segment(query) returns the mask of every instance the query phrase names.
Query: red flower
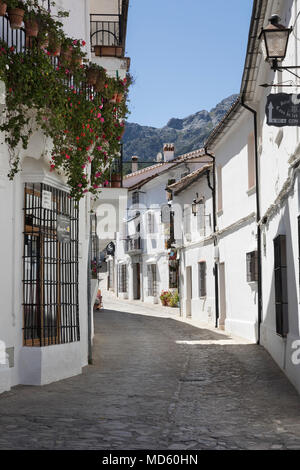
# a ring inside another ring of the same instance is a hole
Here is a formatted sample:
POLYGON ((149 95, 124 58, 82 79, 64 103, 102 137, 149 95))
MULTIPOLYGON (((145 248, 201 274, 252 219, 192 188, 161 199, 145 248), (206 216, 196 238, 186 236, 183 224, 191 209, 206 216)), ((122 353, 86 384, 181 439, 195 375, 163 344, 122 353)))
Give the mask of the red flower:
POLYGON ((85 47, 86 43, 83 39, 82 44, 83 47, 84 45, 85 47))

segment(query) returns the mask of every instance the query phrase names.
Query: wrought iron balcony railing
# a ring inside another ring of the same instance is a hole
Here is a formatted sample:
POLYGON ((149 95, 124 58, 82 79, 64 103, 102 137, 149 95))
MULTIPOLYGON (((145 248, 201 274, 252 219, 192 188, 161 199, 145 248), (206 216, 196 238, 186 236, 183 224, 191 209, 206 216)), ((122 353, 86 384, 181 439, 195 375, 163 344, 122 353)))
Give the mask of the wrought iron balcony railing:
POLYGON ((136 253, 141 251, 142 249, 142 241, 140 236, 134 237, 130 237, 128 236, 126 240, 125 238, 125 252, 129 254, 132 253, 136 253))
POLYGON ((116 56, 120 57, 124 55, 123 30, 123 20, 122 15, 112 14, 90 14, 90 25, 91 51, 96 53, 96 55, 107 56, 116 56))

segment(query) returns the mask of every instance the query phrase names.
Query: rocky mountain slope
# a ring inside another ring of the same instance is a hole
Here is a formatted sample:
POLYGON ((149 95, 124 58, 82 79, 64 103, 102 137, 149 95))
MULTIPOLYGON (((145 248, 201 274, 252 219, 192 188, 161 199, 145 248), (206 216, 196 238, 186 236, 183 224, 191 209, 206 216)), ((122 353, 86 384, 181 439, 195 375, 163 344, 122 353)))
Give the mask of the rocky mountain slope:
POLYGON ((168 121, 167 125, 161 128, 150 127, 128 122, 125 131, 123 139, 124 147, 124 160, 130 160, 133 155, 139 156, 141 160, 154 161, 158 152, 161 152, 164 143, 175 143, 176 156, 201 148, 207 137, 211 131, 222 118, 237 97, 237 95, 232 95, 223 100, 210 111, 203 110, 182 119, 172 118, 168 121))

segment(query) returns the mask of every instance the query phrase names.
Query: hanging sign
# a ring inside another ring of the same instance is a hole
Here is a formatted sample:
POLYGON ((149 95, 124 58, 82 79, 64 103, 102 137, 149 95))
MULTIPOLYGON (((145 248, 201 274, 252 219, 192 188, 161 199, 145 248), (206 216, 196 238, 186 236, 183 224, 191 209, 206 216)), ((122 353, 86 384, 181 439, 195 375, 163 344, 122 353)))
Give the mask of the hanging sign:
POLYGON ((270 94, 267 98, 266 108, 265 108, 267 120, 267 125, 272 126, 280 127, 287 126, 300 126, 300 94, 293 94, 279 93, 277 94, 270 94))
POLYGON ((106 247, 106 251, 107 255, 109 255, 114 256, 115 250, 115 246, 113 242, 110 242, 106 247))
POLYGON ((57 215, 57 238, 59 242, 63 243, 67 243, 71 241, 70 224, 70 217, 62 215, 57 215))
POLYGON ((45 209, 51 210, 52 208, 52 194, 50 191, 42 190, 42 208, 45 209))
POLYGON ((166 224, 170 223, 170 217, 171 209, 169 205, 170 204, 162 204, 161 207, 161 222, 166 224))

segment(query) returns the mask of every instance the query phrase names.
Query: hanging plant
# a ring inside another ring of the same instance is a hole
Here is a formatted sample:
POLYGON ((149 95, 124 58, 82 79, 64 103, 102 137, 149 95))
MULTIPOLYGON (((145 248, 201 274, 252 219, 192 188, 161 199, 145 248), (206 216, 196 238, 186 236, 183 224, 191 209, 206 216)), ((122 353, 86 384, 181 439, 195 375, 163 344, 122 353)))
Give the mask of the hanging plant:
POLYGON ((5 1, 1 0, 0 1, 0 16, 5 16, 7 9, 7 3, 5 1))
POLYGON ((6 0, 8 17, 10 24, 11 29, 20 29, 22 25, 24 16, 26 9, 25 4, 23 1, 17 0, 6 0))

